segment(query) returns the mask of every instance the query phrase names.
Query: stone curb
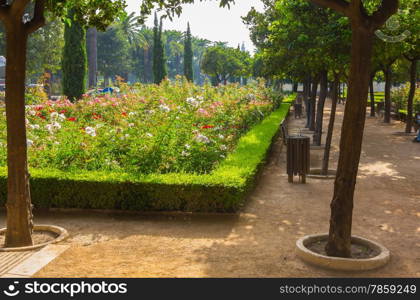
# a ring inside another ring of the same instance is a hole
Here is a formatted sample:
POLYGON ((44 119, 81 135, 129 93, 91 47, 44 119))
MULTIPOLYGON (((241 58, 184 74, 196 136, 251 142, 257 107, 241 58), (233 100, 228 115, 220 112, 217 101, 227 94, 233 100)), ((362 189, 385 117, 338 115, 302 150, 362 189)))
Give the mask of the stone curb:
POLYGON ((302 260, 313 265, 329 269, 345 271, 361 271, 372 270, 383 266, 389 262, 390 258, 390 251, 383 246, 375 242, 356 236, 352 236, 352 241, 356 242, 359 244, 367 246, 379 252, 379 254, 373 258, 361 259, 344 258, 336 257, 331 257, 319 254, 312 251, 307 248, 306 245, 317 240, 323 240, 327 238, 329 234, 319 234, 315 235, 309 235, 300 239, 296 242, 297 254, 302 260))
MULTIPOLYGON (((51 225, 35 225, 33 230, 36 231, 47 231, 52 232, 58 235, 55 239, 48 242, 36 245, 24 247, 8 248, 0 248, 0 252, 6 252, 27 251, 36 250, 44 247, 50 244, 55 244, 65 240, 69 236, 68 231, 60 227, 51 225)), ((0 228, 0 234, 3 234, 6 230, 6 228, 2 228, 1 230, 0 228)))

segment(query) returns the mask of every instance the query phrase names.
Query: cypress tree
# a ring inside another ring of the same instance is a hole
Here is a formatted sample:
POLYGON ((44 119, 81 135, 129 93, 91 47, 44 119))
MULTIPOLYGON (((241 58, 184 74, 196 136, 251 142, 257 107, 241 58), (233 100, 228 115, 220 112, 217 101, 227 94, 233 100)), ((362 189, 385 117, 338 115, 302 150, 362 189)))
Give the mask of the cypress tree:
POLYGON ((153 68, 153 79, 154 83, 159 84, 161 80, 160 81, 159 54, 159 24, 156 12, 155 15, 154 19, 153 38, 153 62, 152 60, 153 65, 152 70, 153 68))
POLYGON ((153 41, 154 39, 153 50, 153 76, 155 84, 160 84, 167 75, 166 62, 163 43, 162 38, 162 30, 163 24, 161 20, 159 25, 159 23, 156 12, 155 14, 154 27, 153 32, 154 36, 153 41))
POLYGON ((63 52, 62 64, 63 78, 63 94, 69 98, 72 101, 79 99, 84 94, 86 86, 87 63, 86 40, 86 29, 76 21, 74 17, 74 11, 70 9, 68 16, 69 20, 72 20, 70 24, 66 23, 64 35, 65 41, 63 52))
POLYGON ((162 35, 163 23, 161 19, 159 29, 159 37, 158 35, 159 43, 159 71, 160 79, 159 83, 164 79, 167 77, 166 56, 165 58, 164 45, 162 39, 162 35))
POLYGON ((190 27, 190 24, 188 23, 186 35, 184 43, 184 75, 187 79, 188 81, 193 82, 194 79, 193 74, 193 56, 192 43, 192 39, 190 27))

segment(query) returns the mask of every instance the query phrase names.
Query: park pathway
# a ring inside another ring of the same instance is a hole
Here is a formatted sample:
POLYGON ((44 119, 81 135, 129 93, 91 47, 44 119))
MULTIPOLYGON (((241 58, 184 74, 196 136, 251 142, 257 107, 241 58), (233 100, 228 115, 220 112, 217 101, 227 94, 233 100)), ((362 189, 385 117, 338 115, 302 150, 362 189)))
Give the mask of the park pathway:
MULTIPOLYGON (((36 223, 52 223, 66 228, 72 236, 67 242, 72 247, 36 275, 40 277, 231 277, 322 277, 327 276, 420 277, 420 194, 419 190, 420 144, 411 143, 411 137, 395 136, 394 132, 403 130, 403 124, 384 125, 375 118, 368 118, 355 201, 353 233, 385 244, 392 252, 392 261, 380 270, 358 273, 342 273, 319 269, 305 264, 297 258, 294 251, 296 239, 306 234, 328 232, 329 205, 332 195, 333 182, 309 179, 306 185, 288 183, 285 171, 285 150, 280 140, 276 144, 258 186, 251 196, 247 204, 239 214, 228 215, 152 214, 144 215, 110 214, 86 212, 63 212, 37 213, 36 223)), ((337 162, 338 136, 341 127, 343 106, 339 105, 333 145, 332 166, 337 162)), ((313 167, 319 167, 322 150, 312 150, 311 154, 313 167)), ((303 126, 303 120, 296 120, 291 117, 289 128, 293 131, 303 126)), ((325 115, 325 131, 327 127, 329 103, 325 115)), ((4 215, 0 215, 0 223, 4 224, 4 215)))

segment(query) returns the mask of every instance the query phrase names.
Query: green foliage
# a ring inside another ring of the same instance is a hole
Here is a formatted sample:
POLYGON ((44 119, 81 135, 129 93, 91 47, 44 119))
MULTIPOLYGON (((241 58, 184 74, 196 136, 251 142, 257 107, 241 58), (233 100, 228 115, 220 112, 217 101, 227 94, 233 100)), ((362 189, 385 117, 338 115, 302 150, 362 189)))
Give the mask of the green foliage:
POLYGON ((207 49, 201 62, 201 67, 204 72, 215 79, 215 84, 223 83, 226 84, 229 80, 234 81, 235 77, 246 76, 250 73, 250 57, 247 52, 243 52, 239 49, 216 45, 207 49))
POLYGON ((106 78, 111 78, 113 79, 117 76, 123 77, 125 81, 128 79, 126 74, 130 71, 130 67, 129 41, 125 35, 122 26, 115 24, 108 28, 105 32, 98 32, 98 71, 106 78))
POLYGON ((272 5, 267 5, 264 13, 252 9, 244 19, 245 23, 250 26, 252 40, 258 48, 258 54, 254 63, 254 73, 262 75, 266 78, 270 77, 274 79, 289 79, 293 81, 304 81, 308 75, 315 75, 326 69, 335 73, 344 73, 349 62, 350 52, 351 32, 347 18, 333 12, 314 5, 306 0, 281 0, 272 5))
MULTIPOLYGON (((246 196, 256 183, 257 175, 264 162, 281 123, 289 112, 290 104, 282 104, 279 109, 274 112, 253 128, 240 139, 236 148, 212 173, 200 175, 181 173, 139 175, 126 173, 85 171, 81 170, 70 172, 46 169, 42 170, 31 169, 31 191, 33 202, 36 208, 49 208, 53 207, 68 208, 113 209, 151 211, 231 212, 237 211, 244 203, 246 196)), ((0 171, 0 204, 3 205, 6 198, 6 171, 3 167, 0 171)))
MULTIPOLYGON (((396 89, 392 90, 391 94, 391 98, 392 102, 395 106, 395 110, 406 114, 407 104, 409 91, 410 87, 410 83, 407 83, 396 89)), ((413 101, 413 112, 416 113, 420 113, 420 90, 416 88, 415 95, 413 101)))
POLYGON ((53 73, 57 73, 61 68, 61 61, 63 53, 64 39, 64 24, 59 20, 47 20, 47 24, 32 34, 30 36, 28 41, 27 62, 27 75, 31 82, 35 82, 47 71, 53 73))
POLYGON ((160 84, 164 80, 167 75, 166 60, 165 58, 164 47, 162 39, 162 30, 163 24, 162 19, 158 22, 157 14, 155 14, 155 20, 153 32, 154 33, 153 54, 153 79, 155 84, 160 84))
POLYGON ((194 81, 193 70, 193 56, 192 43, 192 39, 190 27, 189 22, 188 24, 187 31, 186 33, 184 45, 184 75, 187 79, 188 80, 192 82, 194 81))
POLYGON ((76 20, 74 12, 72 9, 69 13, 68 18, 73 21, 70 24, 66 23, 64 35, 65 41, 63 52, 62 64, 63 78, 62 84, 63 86, 63 94, 73 101, 79 99, 84 94, 86 85, 87 67, 86 38, 86 32, 83 26, 76 20))

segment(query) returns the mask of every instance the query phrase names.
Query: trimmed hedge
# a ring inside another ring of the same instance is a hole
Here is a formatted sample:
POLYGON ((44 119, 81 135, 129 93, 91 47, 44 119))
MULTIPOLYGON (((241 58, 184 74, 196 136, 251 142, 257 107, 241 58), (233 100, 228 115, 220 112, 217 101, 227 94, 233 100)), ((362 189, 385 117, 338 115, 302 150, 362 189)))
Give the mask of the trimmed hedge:
MULTIPOLYGON (((70 208, 93 209, 114 209, 144 211, 177 211, 200 212, 233 212, 239 209, 244 203, 247 193, 253 188, 257 174, 264 163, 269 149, 281 123, 285 118, 290 108, 290 103, 284 103, 275 111, 252 129, 240 139, 236 148, 212 173, 203 175, 181 173, 159 174, 136 174, 86 171, 74 172, 65 172, 57 170, 40 169, 31 169, 31 190, 32 202, 36 208, 70 208)), ((4 205, 7 191, 6 168, 0 168, 0 205, 4 205)))

